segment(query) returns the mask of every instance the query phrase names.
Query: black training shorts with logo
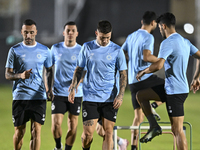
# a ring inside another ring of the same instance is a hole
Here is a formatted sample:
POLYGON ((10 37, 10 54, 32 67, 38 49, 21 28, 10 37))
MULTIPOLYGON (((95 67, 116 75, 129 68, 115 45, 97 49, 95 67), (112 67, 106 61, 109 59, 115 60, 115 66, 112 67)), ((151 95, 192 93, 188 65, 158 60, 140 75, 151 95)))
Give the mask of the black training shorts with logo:
POLYGON ((52 102, 51 108, 52 110, 52 114, 59 114, 57 113, 65 114, 68 110, 71 114, 75 115, 79 115, 81 110, 81 107, 82 97, 75 97, 74 104, 73 104, 68 101, 68 97, 59 96, 55 96, 52 102))
POLYGON ((83 122, 88 120, 101 118, 102 117, 113 122, 116 122, 116 120, 118 109, 114 109, 113 106, 113 102, 102 102, 104 103, 96 102, 92 102, 84 101, 82 104, 83 108, 82 109, 82 114, 83 122))
POLYGON ((12 107, 12 116, 13 122, 15 127, 23 125, 31 119, 36 122, 41 123, 39 124, 43 125, 45 121, 46 109, 46 100, 13 100, 12 107))

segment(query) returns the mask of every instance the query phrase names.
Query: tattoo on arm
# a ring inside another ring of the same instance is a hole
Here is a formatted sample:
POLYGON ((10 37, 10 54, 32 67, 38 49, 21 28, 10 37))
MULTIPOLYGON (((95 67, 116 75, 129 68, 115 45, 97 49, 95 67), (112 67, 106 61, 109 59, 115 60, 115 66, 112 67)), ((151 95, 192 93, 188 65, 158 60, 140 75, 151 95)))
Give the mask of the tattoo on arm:
POLYGON ((77 85, 81 79, 82 73, 84 68, 79 67, 77 66, 74 72, 73 78, 72 81, 72 89, 75 89, 77 85))
POLYGON ((86 120, 88 121, 84 121, 83 124, 85 126, 93 126, 94 124, 94 120, 86 120))
POLYGON ((120 74, 120 90, 118 96, 119 97, 120 97, 122 101, 124 94, 127 82, 127 74, 126 70, 123 70, 119 72, 120 74))
POLYGON ((5 78, 8 80, 14 80, 21 79, 21 75, 19 73, 17 74, 14 73, 12 68, 6 68, 5 74, 5 78))
POLYGON ((46 69, 46 73, 45 76, 47 77, 45 77, 47 81, 46 82, 48 83, 46 83, 48 87, 48 90, 52 90, 53 85, 54 81, 54 66, 51 67, 46 69))

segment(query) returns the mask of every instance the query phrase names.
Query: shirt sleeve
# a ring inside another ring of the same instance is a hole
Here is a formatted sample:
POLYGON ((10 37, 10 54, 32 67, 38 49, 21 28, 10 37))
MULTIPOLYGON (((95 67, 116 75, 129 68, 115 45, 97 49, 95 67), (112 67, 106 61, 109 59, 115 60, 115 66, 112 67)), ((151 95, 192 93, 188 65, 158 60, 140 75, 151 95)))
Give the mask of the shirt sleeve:
POLYGON ((188 39, 187 41, 189 42, 190 48, 190 54, 191 56, 195 54, 198 50, 188 39))
POLYGON ((47 69, 48 68, 52 66, 52 53, 50 49, 48 47, 47 49, 47 57, 44 63, 44 65, 47 69))
POLYGON ((13 48, 10 48, 7 58, 6 65, 5 67, 8 68, 14 68, 14 59, 15 55, 14 50, 13 48))
POLYGON ((120 49, 117 60, 117 67, 119 71, 126 70, 127 70, 126 60, 125 57, 124 53, 122 49, 120 49))
POLYGON ((56 64, 55 63, 55 52, 54 54, 55 50, 54 51, 55 47, 54 44, 51 48, 51 52, 52 60, 52 65, 56 64))
POLYGON ((82 68, 86 67, 85 66, 86 59, 85 52, 86 48, 85 43, 82 47, 80 52, 78 56, 77 62, 77 66, 81 67, 82 68))
POLYGON ((159 55, 158 53, 158 58, 162 58, 166 60, 169 55, 173 52, 173 50, 169 43, 167 45, 167 42, 163 41, 160 46, 159 55))
POLYGON ((146 50, 144 49, 149 50, 150 50, 153 55, 154 45, 154 37, 153 36, 149 34, 149 37, 146 37, 144 42, 143 45, 143 50, 146 50))

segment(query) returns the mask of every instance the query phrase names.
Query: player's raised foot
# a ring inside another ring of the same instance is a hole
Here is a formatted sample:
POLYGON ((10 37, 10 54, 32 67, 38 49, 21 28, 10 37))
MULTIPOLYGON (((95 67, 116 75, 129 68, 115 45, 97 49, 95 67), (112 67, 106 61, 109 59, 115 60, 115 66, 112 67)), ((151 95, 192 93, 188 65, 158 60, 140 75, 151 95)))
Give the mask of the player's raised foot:
POLYGON ((153 107, 152 108, 152 112, 156 120, 156 121, 160 121, 161 119, 159 115, 153 107))
POLYGON ((148 130, 148 131, 140 140, 141 143, 146 143, 152 140, 154 137, 159 135, 162 134, 162 130, 160 126, 157 127, 153 128, 152 128, 148 130))
POLYGON ((123 139, 123 143, 117 147, 120 148, 117 150, 127 150, 127 145, 128 147, 129 141, 127 139, 123 139))
POLYGON ((61 144, 61 148, 56 148, 56 147, 52 150, 62 150, 63 148, 62 142, 61 144))

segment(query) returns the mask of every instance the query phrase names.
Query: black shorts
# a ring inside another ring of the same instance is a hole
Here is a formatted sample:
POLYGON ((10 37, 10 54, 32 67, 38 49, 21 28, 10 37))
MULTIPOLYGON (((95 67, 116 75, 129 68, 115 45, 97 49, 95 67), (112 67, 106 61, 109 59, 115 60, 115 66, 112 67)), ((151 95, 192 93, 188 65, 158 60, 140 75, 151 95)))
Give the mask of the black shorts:
POLYGON ((41 124, 42 125, 44 124, 46 112, 46 100, 13 100, 12 107, 12 116, 13 122, 15 127, 22 125, 23 125, 31 119, 41 124))
POLYGON ((164 79, 160 78, 155 75, 151 75, 150 77, 144 80, 133 84, 129 84, 129 87, 131 92, 132 100, 132 104, 134 108, 134 109, 139 108, 140 108, 140 106, 138 102, 137 103, 136 94, 139 90, 141 90, 153 87, 158 85, 162 85, 164 88, 164 83, 165 83, 164 79))
POLYGON ((83 108, 82 110, 82 114, 83 122, 88 120, 101 118, 102 117, 113 122, 116 122, 116 120, 118 109, 114 109, 113 106, 113 102, 103 102, 105 103, 92 102, 84 101, 82 104, 83 108))
POLYGON ((52 102, 51 108, 52 110, 52 114, 59 114, 57 113, 65 114, 68 110, 71 114, 75 115, 79 115, 81 110, 81 107, 82 97, 75 97, 74 104, 73 104, 68 101, 68 97, 59 96, 55 96, 52 102))
POLYGON ((184 116, 184 103, 188 95, 188 93, 184 94, 178 94, 170 95, 166 95, 167 99, 166 101, 166 105, 169 117, 175 117, 184 116))

